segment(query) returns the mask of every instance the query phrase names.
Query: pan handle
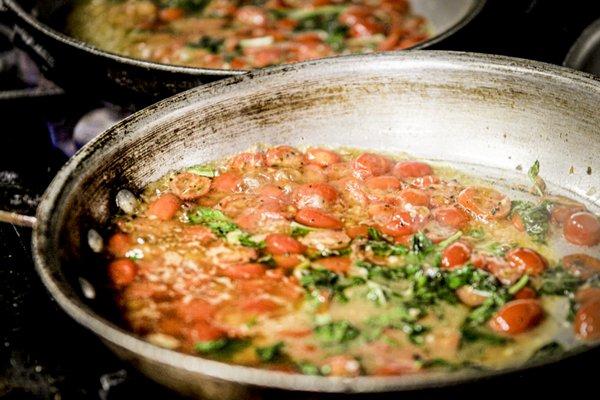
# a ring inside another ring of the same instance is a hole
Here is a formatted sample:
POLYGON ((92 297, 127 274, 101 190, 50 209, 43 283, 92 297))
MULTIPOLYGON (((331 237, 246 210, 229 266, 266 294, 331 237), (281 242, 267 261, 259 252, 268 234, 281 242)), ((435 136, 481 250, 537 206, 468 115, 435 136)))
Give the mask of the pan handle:
POLYGON ((33 228, 36 222, 36 217, 17 213, 16 212, 12 212, 0 210, 0 222, 8 223, 24 227, 33 228))

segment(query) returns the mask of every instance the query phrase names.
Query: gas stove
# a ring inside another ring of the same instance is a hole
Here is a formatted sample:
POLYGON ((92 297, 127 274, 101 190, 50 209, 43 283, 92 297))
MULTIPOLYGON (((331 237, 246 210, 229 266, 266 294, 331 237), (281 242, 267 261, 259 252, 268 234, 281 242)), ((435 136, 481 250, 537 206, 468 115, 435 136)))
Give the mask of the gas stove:
MULTIPOLYGON (((127 364, 114 357, 96 337, 67 317, 45 291, 34 270, 30 248, 30 230, 0 222, 0 369, 0 397, 11 399, 80 399, 176 398, 174 394, 143 377, 127 364)), ((0 138, 0 209, 32 215, 44 189, 60 167, 80 147, 107 127, 132 112, 94 99, 73 96, 43 78, 24 54, 12 48, 5 36, 10 36, 9 30, 0 25, 0 118, 3 128, 0 138)), ((590 1, 560 2, 546 0, 490 0, 482 14, 465 29, 442 45, 446 49, 501 54, 561 64, 569 48, 584 28, 600 15, 600 6, 590 1)), ((511 395, 534 390, 537 396, 549 395, 561 390, 566 381, 592 382, 596 369, 596 353, 538 370, 516 374, 434 392, 406 394, 407 398, 448 398, 457 397, 478 398, 484 393, 511 395)))

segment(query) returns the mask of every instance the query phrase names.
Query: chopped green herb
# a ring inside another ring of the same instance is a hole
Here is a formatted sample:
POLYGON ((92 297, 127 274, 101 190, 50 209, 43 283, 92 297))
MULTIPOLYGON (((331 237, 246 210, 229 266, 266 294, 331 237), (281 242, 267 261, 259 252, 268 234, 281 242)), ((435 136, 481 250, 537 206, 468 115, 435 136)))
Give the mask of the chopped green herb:
POLYGON ((540 348, 530 357, 529 362, 543 361, 554 358, 560 355, 565 351, 564 347, 560 344, 556 342, 552 342, 545 345, 540 348))
POLYGON ((374 241, 382 241, 383 239, 383 237, 380 232, 376 229, 372 227, 368 227, 368 238, 374 241))
POLYGON ((266 362, 271 362, 275 360, 281 356, 281 351, 284 345, 284 342, 278 342, 270 346, 262 347, 257 347, 255 350, 257 355, 261 361, 266 362))
POLYGON ((216 171, 213 167, 204 165, 197 165, 199 166, 194 166, 187 169, 187 171, 201 176, 212 178, 216 176, 216 171))
POLYGON ((462 343, 469 343, 477 341, 483 341, 489 344, 494 345, 501 345, 507 343, 509 339, 495 334, 489 331, 485 330, 481 328, 477 328, 472 326, 467 325, 462 327, 461 331, 462 337, 461 339, 462 343))
POLYGON ((302 237, 307 235, 310 231, 314 230, 314 228, 311 228, 307 226, 300 224, 295 221, 291 223, 291 229, 292 227, 291 235, 294 237, 302 237))
POLYGON ((371 249, 376 256, 387 257, 393 255, 404 255, 408 253, 408 249, 406 247, 401 245, 391 244, 385 241, 379 240, 371 240, 366 243, 366 247, 371 249))
POLYGON ((557 266, 557 267, 546 270, 537 282, 538 283, 537 288, 538 292, 543 295, 553 295, 570 296, 577 288, 581 283, 581 279, 577 277, 561 266, 557 266))
POLYGON ((312 363, 308 362, 301 362, 296 365, 301 373, 307 375, 313 375, 317 376, 324 375, 321 370, 318 366, 312 363))
POLYGON ((427 253, 433 249, 433 244, 431 240, 422 232, 418 232, 413 236, 411 246, 411 250, 416 253, 427 253))
POLYGON ((508 289, 508 293, 513 296, 522 289, 526 286, 529 280, 529 276, 527 275, 523 275, 519 280, 508 289))
POLYGON ((195 350, 200 353, 210 353, 221 350, 229 343, 229 339, 218 339, 211 341, 200 341, 195 343, 195 350))
POLYGON ((254 248, 261 249, 265 248, 265 244, 266 245, 264 240, 260 241, 256 241, 252 240, 250 235, 246 233, 243 233, 243 234, 239 236, 239 241, 242 246, 254 248))
POLYGON ((528 175, 533 184, 534 187, 537 193, 541 196, 544 194, 544 191, 541 183, 538 177, 540 168, 540 164, 538 160, 535 160, 535 161, 531 166, 528 171, 528 175))
POLYGON ((468 236, 474 239, 479 240, 483 239, 485 237, 485 233, 483 229, 479 228, 473 228, 466 233, 466 236, 468 236))
POLYGON ((437 246, 438 250, 442 250, 449 246, 451 244, 455 242, 463 235, 462 231, 458 231, 446 239, 438 243, 437 246))
POLYGON ((341 344, 353 340, 359 336, 360 332, 357 328, 347 321, 341 320, 314 327, 314 331, 317 338, 322 341, 331 344, 341 344))
POLYGON ((204 10, 211 0, 159 0, 160 5, 164 7, 173 7, 182 8, 190 12, 198 13, 204 10))
POLYGON ((550 213, 549 212, 550 202, 544 201, 537 206, 530 202, 517 200, 512 202, 511 216, 518 215, 521 219, 526 232, 530 236, 537 242, 544 243, 548 234, 549 226, 548 222, 550 213))
POLYGON ((206 207, 197 207, 192 214, 189 215, 190 222, 194 224, 200 224, 208 227, 218 236, 223 237, 232 232, 238 229, 237 225, 224 215, 221 211, 206 207))

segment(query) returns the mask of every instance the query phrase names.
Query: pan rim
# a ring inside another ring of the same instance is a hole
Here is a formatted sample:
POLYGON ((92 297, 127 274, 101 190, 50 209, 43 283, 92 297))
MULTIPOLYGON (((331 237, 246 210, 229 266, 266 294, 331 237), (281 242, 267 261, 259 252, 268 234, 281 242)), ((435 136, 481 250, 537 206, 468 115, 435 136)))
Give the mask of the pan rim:
MULTIPOLYGON (((166 64, 138 59, 103 50, 78 39, 65 34, 40 21, 22 8, 15 0, 3 0, 7 7, 11 8, 14 13, 31 27, 41 33, 50 37, 55 40, 74 47, 90 54, 114 61, 137 67, 149 68, 166 72, 196 75, 217 76, 227 77, 245 74, 251 71, 246 69, 242 70, 180 66, 172 64, 166 64)), ((454 34, 465 26, 470 22, 479 14, 486 4, 488 0, 473 0, 473 3, 463 17, 453 25, 442 32, 426 40, 415 45, 395 52, 411 50, 423 49, 438 43, 454 34)), ((293 65, 291 64, 280 64, 283 65, 293 65)))
MULTIPOLYGON (((84 147, 62 167, 45 192, 37 211, 37 221, 32 238, 33 253, 36 269, 47 289, 67 314, 105 341, 161 364, 226 381, 232 381, 253 386, 312 392, 349 393, 371 393, 389 391, 401 391, 449 386, 467 381, 522 371, 556 361, 551 360, 481 373, 464 371, 436 376, 419 374, 395 377, 328 378, 278 372, 218 362, 157 347, 139 338, 99 316, 90 308, 66 293, 54 279, 48 254, 52 253, 52 239, 50 235, 54 211, 59 206, 58 201, 62 191, 69 183, 77 169, 106 142, 122 138, 127 130, 139 128, 150 118, 169 114, 189 100, 210 101, 208 94, 224 89, 232 84, 248 82, 258 77, 290 73, 297 69, 316 68, 325 65, 348 65, 359 62, 375 63, 379 61, 392 61, 402 65, 401 61, 428 62, 438 66, 480 68, 496 72, 509 70, 543 78, 551 77, 583 87, 600 94, 600 78, 584 73, 553 65, 501 56, 459 52, 435 51, 412 51, 392 54, 346 56, 290 65, 279 66, 253 72, 247 75, 233 77, 189 90, 144 109, 113 126, 84 147)), ((561 359, 586 351, 597 346, 583 347, 561 359)))

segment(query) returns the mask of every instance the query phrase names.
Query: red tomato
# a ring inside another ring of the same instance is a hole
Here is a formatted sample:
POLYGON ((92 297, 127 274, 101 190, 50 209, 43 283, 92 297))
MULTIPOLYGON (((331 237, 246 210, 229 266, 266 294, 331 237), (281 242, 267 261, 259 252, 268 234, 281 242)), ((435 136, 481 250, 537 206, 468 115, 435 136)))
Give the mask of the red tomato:
POLYGON ((211 179, 189 172, 183 172, 176 175, 170 183, 170 188, 176 196, 185 201, 194 200, 204 195, 209 192, 211 184, 211 179))
POLYGON ((266 251, 272 255, 293 254, 301 254, 306 250, 306 246, 301 243, 292 237, 287 235, 281 234, 270 234, 265 238, 266 246, 266 251))
POLYGON ((358 226, 347 227, 345 231, 348 236, 352 239, 356 238, 357 237, 367 237, 368 235, 368 227, 364 225, 356 225, 358 226))
POLYGON ((336 153, 334 151, 322 148, 309 148, 306 152, 306 160, 311 164, 315 164, 321 167, 326 167, 341 161, 340 156, 336 153))
POLYGON ((107 249, 113 256, 118 257, 124 257, 134 244, 134 240, 130 235, 123 233, 119 232, 112 235, 109 239, 107 249))
POLYGON ((516 299, 534 299, 538 296, 535 290, 529 287, 524 287, 515 294, 514 297, 516 299))
POLYGON ((600 299, 594 299, 582 304, 575 315, 574 326, 575 333, 581 338, 585 340, 594 340, 592 341, 600 340, 600 299))
POLYGON ((322 228, 329 229, 341 229, 343 226, 342 222, 337 218, 323 211, 309 208, 305 208, 298 211, 295 216, 295 220, 299 223, 312 227, 322 228))
POLYGON ((314 261, 315 264, 321 266, 321 267, 337 273, 344 273, 348 272, 351 266, 351 262, 350 258, 346 257, 327 257, 314 261))
POLYGON ((138 268, 136 264, 132 260, 123 258, 112 261, 108 267, 108 274, 113 284, 117 287, 123 287, 128 285, 133 282, 137 274, 138 268))
POLYGON ((574 244, 584 246, 594 246, 600 243, 600 222, 596 216, 589 212, 576 212, 569 217, 564 224, 563 233, 567 241, 574 244))
POLYGON ((426 188, 431 186, 432 185, 437 184, 441 181, 440 180, 439 178, 433 175, 424 175, 426 176, 419 177, 412 179, 411 184, 413 186, 419 188, 426 188))
POLYGON ((458 229, 462 228, 469 222, 469 218, 467 214, 461 210, 454 206, 442 206, 432 210, 432 214, 435 219, 442 224, 458 229))
POLYGON ((359 178, 363 179, 371 176, 375 176, 382 175, 389 171, 390 165, 389 160, 382 156, 376 154, 368 153, 364 153, 359 156, 352 162, 352 166, 353 170, 357 173, 359 178))
POLYGON ((339 162, 333 164, 326 167, 325 171, 327 175, 330 180, 337 180, 345 178, 352 176, 352 172, 351 163, 343 162, 339 162))
POLYGON ((254 314, 267 314, 276 311, 280 308, 279 304, 271 300, 263 298, 251 298, 244 301, 241 306, 242 310, 254 314))
POLYGON ((170 22, 175 21, 183 17, 184 15, 184 11, 182 8, 176 7, 170 7, 162 9, 159 12, 159 19, 164 22, 170 22))
POLYGON ((515 248, 507 253, 506 258, 509 263, 512 267, 524 272, 525 273, 532 276, 541 275, 547 267, 547 263, 541 255, 532 249, 524 248, 515 248))
POLYGON ((259 168, 265 165, 265 155, 261 153, 253 153, 247 152, 245 153, 241 153, 237 155, 231 160, 229 164, 231 168, 235 169, 244 170, 259 168))
POLYGON ((302 262, 302 258, 297 254, 282 254, 280 255, 273 255, 273 259, 277 267, 284 269, 292 269, 302 262))
POLYGON ((198 242, 201 244, 206 244, 212 241, 216 238, 210 229, 206 227, 197 225, 193 225, 184 227, 181 233, 182 239, 188 242, 198 242))
POLYGON ((222 192, 234 192, 238 190, 241 182, 241 176, 233 172, 225 172, 214 178, 212 182, 212 188, 217 191, 222 192))
POLYGON ((268 14, 265 10, 257 6, 248 5, 240 7, 235 14, 236 20, 244 26, 265 27, 269 20, 268 14))
POLYGON ((518 334, 530 330, 539 324, 542 320, 544 315, 544 311, 537 300, 529 299, 523 299, 521 300, 514 300, 507 303, 493 316, 489 323, 490 327, 497 332, 504 333, 511 335, 518 334))
POLYGON ((172 219, 180 208, 181 202, 178 197, 171 193, 165 193, 149 204, 146 213, 149 216, 153 216, 160 220, 166 221, 172 219))
POLYGON ((197 298, 187 302, 189 303, 180 302, 176 305, 174 311, 176 316, 186 323, 191 323, 195 321, 206 320, 210 320, 214 314, 216 309, 213 305, 202 299, 197 298))
POLYGON ((443 268, 450 269, 455 268, 464 264, 470 259, 471 253, 471 248, 464 243, 460 242, 455 242, 444 249, 442 253, 442 257, 441 264, 443 268))
POLYGON ((257 193, 260 195, 274 198, 283 201, 287 198, 287 194, 286 193, 281 187, 274 184, 268 184, 263 186, 259 189, 257 193))
POLYGON ((305 182, 308 183, 326 182, 328 180, 326 172, 324 168, 318 165, 314 164, 308 164, 303 167, 303 177, 305 182))
POLYGON ((266 162, 268 166, 280 167, 299 168, 304 164, 304 156, 301 152, 294 148, 289 146, 280 146, 268 149, 266 153, 266 162))
POLYGON ((327 206, 327 205, 336 201, 338 196, 338 192, 334 187, 327 183, 313 183, 311 184, 304 184, 297 187, 292 193, 292 197, 299 208, 309 207, 320 208, 327 206))
POLYGON ((355 358, 351 356, 342 354, 343 355, 338 355, 327 358, 324 363, 325 365, 329 366, 330 370, 330 376, 349 377, 354 377, 359 376, 361 371, 359 362, 355 358))
POLYGON ((575 300, 580 304, 584 304, 590 301, 600 300, 600 287, 585 287, 577 290, 575 296, 575 300))
POLYGON ((266 269, 263 264, 255 263, 241 263, 243 264, 232 265, 227 267, 222 270, 223 274, 228 277, 234 279, 251 279, 260 277, 264 275, 266 269))
POLYGON ((578 205, 575 204, 571 205, 556 205, 552 207, 551 214, 551 220, 555 223, 559 224, 563 224, 571 215, 577 212, 585 211, 585 207, 582 205, 578 205))
POLYGON ((187 329, 187 340, 193 343, 207 341, 212 341, 217 340, 225 336, 225 332, 219 328, 212 325, 206 321, 197 321, 191 326, 187 329))
POLYGON ((429 196, 426 191, 419 189, 409 188, 403 190, 398 194, 398 198, 402 201, 403 204, 409 204, 413 206, 429 206, 429 196))
POLYGON ((422 162, 414 161, 401 161, 394 166, 392 170, 393 175, 401 179, 405 179, 413 177, 422 177, 433 174, 432 168, 427 164, 422 162))
POLYGON ((458 204, 478 218, 484 220, 499 220, 504 218, 510 213, 511 207, 511 202, 509 198, 501 193, 492 188, 471 186, 462 190, 458 196, 458 204))
POLYGON ((585 280, 589 279, 595 275, 600 274, 600 259, 584 254, 571 254, 573 255, 568 255, 562 258, 562 263, 565 268, 569 270, 577 276, 585 280))
POLYGON ((374 216, 374 220, 382 222, 378 226, 379 230, 385 234, 395 237, 409 235, 417 231, 417 225, 408 211, 398 211, 388 216, 374 216))
MULTIPOLYGON (((505 285, 510 285, 514 283, 524 275, 524 269, 514 268, 510 263, 503 259, 495 257, 483 257, 483 264, 484 262, 483 268, 490 272, 492 274, 505 285)), ((473 260, 474 265, 479 266, 475 264, 475 260, 473 260)))
POLYGON ((400 189, 402 183, 396 177, 387 175, 383 175, 381 176, 377 176, 371 177, 366 180, 366 184, 368 188, 378 190, 383 190, 387 191, 400 189))

